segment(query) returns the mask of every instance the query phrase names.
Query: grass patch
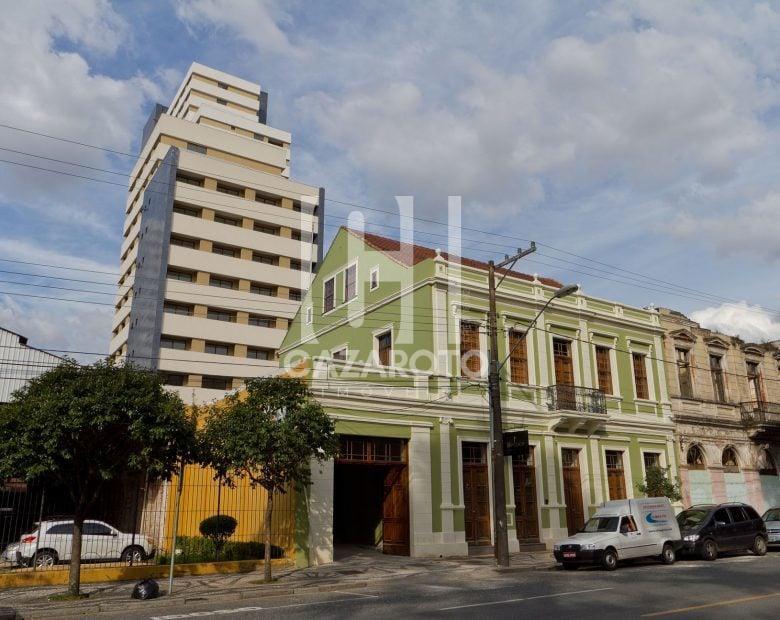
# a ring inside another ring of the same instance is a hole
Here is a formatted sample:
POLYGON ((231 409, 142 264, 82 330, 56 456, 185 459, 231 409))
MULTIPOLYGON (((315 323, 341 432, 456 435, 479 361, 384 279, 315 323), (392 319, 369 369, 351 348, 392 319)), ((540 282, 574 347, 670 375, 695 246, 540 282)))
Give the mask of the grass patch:
POLYGON ((49 596, 47 600, 54 601, 70 601, 81 600, 89 598, 89 593, 82 593, 78 595, 74 595, 69 593, 64 593, 62 594, 57 594, 49 596))

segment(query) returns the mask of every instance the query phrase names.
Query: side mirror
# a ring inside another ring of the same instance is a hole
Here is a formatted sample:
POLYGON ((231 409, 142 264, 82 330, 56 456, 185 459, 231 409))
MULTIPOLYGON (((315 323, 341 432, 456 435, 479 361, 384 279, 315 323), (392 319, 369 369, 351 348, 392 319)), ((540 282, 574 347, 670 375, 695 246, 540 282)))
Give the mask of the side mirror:
POLYGON ((116 537, 118 537, 118 532, 116 531, 112 531, 112 532, 111 536, 116 537))

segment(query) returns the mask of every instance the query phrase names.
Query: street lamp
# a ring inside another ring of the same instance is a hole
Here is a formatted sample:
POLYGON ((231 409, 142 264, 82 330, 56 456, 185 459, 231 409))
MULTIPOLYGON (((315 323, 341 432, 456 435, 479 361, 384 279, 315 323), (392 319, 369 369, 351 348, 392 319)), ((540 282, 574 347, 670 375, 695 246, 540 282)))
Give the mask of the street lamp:
POLYGON ((530 253, 535 252, 536 246, 533 242, 528 250, 519 250, 515 256, 507 258, 497 265, 491 260, 488 264, 489 310, 488 317, 488 328, 490 343, 490 352, 488 384, 491 430, 491 455, 493 474, 494 552, 497 566, 509 567, 508 535, 507 531, 504 465, 503 432, 500 386, 500 371, 511 356, 516 346, 523 341, 541 315, 554 299, 559 299, 575 292, 580 288, 576 285, 561 286, 547 301, 527 328, 504 361, 499 366, 498 357, 498 346, 495 269, 508 267, 498 284, 500 285, 516 261, 530 253))

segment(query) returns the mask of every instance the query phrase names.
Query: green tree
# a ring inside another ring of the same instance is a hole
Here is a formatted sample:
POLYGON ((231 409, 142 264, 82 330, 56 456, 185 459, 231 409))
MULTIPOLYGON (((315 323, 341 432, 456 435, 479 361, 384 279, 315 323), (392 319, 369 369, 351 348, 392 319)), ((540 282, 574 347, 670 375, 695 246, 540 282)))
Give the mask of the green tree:
POLYGON ((213 543, 216 555, 218 561, 225 543, 235 532, 237 525, 236 519, 228 515, 218 514, 208 517, 200 522, 199 529, 201 535, 207 538, 213 543))
POLYGON ((333 422, 325 413, 319 403, 314 400, 303 382, 292 378, 270 377, 248 380, 245 392, 229 395, 224 401, 212 407, 205 421, 202 437, 209 464, 216 470, 216 477, 224 477, 227 484, 234 485, 238 479, 245 478, 252 487, 260 486, 267 491, 264 529, 265 581, 271 581, 271 523, 275 493, 285 493, 291 489, 301 490, 310 484, 310 464, 312 457, 320 462, 335 456, 338 449, 338 442, 333 422))
POLYGON ((658 466, 649 466, 646 471, 644 483, 637 483, 637 489, 647 497, 667 497, 670 501, 675 502, 682 499, 679 480, 672 480, 668 474, 668 470, 662 468, 658 466))
POLYGON ((70 359, 32 380, 13 395, 11 403, 0 411, 0 477, 16 477, 57 485, 68 492, 74 508, 74 522, 68 591, 70 595, 80 596, 81 543, 83 524, 102 490, 128 472, 147 472, 151 479, 170 477, 180 459, 187 455, 194 444, 195 426, 185 413, 185 407, 178 395, 165 391, 157 374, 129 365, 116 365, 108 361, 82 367, 70 359))

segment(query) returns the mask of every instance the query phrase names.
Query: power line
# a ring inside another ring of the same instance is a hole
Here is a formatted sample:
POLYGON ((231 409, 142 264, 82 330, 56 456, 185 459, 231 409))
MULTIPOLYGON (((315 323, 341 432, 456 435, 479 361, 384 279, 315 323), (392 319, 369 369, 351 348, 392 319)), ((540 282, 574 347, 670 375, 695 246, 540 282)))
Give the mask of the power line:
MULTIPOLYGON (((685 290, 717 300, 719 299, 739 304, 741 300, 725 297, 677 284, 630 270, 601 261, 593 259, 541 242, 538 244, 551 250, 571 256, 618 271, 659 283, 665 286, 685 290)), ((0 123, 0 127, 64 142, 108 152, 129 157, 138 158, 141 153, 129 153, 98 146, 70 139, 63 138, 10 125, 0 123)), ((353 202, 334 199, 327 197, 326 200, 335 203, 392 215, 398 215, 393 212, 364 205, 353 202)), ((530 240, 509 235, 467 227, 460 226, 460 230, 469 230, 475 232, 492 236, 496 236, 517 242, 520 241, 526 242, 530 240)), ((450 226, 448 223, 421 217, 414 216, 410 216, 411 219, 443 226, 450 226)), ((264 186, 268 188, 286 192, 286 188, 282 188, 271 186, 264 186)), ((555 257, 547 256, 550 258, 574 264, 576 263, 555 257)), ((19 151, 17 152, 35 157, 44 157, 19 151)), ((71 162, 61 162, 67 164, 80 166, 82 165, 71 162)), ((57 173, 63 173, 60 171, 49 170, 42 168, 37 169, 46 170, 57 173)), ((668 291, 660 290, 656 292, 664 292, 668 294, 675 294, 668 291)), ((122 174, 115 171, 110 171, 102 170, 114 174, 122 174)), ((238 164, 234 164, 240 167, 253 170, 245 166, 238 164)), ((24 165, 17 162, 7 162, 18 165, 24 165)), ((106 182, 98 179, 93 179, 99 182, 106 182)), ((687 297, 693 299, 702 300, 695 297, 687 297)), ((160 163, 167 165, 164 161, 160 163)), ((618 283, 629 284, 625 282, 618 283)), ((591 267, 593 269, 599 269, 591 267)))

